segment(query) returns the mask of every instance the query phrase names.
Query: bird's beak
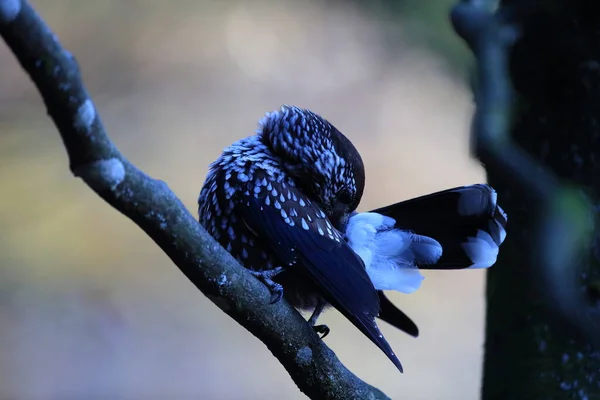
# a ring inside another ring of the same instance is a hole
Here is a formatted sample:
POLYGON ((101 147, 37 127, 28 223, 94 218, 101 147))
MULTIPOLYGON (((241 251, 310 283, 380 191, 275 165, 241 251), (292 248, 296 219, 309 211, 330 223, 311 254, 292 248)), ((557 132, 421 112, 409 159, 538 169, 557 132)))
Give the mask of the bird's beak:
POLYGON ((348 212, 347 206, 343 204, 335 204, 331 216, 330 221, 337 230, 341 232, 345 232, 346 227, 348 223, 350 215, 348 212))

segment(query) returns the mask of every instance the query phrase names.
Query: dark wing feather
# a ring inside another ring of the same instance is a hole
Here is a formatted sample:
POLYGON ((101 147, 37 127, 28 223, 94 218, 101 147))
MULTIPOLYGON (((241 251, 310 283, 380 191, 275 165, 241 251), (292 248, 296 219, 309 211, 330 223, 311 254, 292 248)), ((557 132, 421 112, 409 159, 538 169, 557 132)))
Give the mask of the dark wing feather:
POLYGON ((506 223, 506 213, 498 206, 496 192, 488 184, 476 184, 446 190, 408 200, 377 209, 372 211, 391 217, 396 220, 396 228, 412 231, 420 235, 428 236, 436 240, 442 245, 443 255, 436 264, 428 265, 418 265, 422 269, 458 269, 467 268, 472 265, 472 261, 465 252, 462 245, 469 237, 474 237, 479 229, 488 232, 498 247, 502 243, 504 230, 506 223))
POLYGON ((240 200, 239 215, 253 232, 270 246, 270 251, 278 256, 284 267, 295 268, 302 268, 309 274, 322 296, 345 316, 385 353, 401 372, 403 367, 376 325, 375 318, 379 313, 379 302, 378 295, 367 274, 361 259, 349 247, 338 232, 334 230, 322 211, 295 188, 281 183, 277 184, 270 182, 270 188, 256 189, 252 181, 240 200))
POLYGON ((419 336, 419 331, 417 325, 402 311, 395 306, 385 295, 383 291, 378 291, 378 293, 380 304, 380 315, 377 317, 398 329, 414 337, 419 336))

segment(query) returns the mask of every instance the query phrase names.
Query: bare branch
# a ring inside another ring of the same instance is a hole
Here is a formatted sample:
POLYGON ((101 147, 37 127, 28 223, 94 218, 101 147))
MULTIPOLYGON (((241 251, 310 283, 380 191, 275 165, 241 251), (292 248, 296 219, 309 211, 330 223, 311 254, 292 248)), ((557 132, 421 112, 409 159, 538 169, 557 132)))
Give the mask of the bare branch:
POLYGON ((199 224, 165 183, 151 178, 131 164, 118 150, 107 136, 95 107, 82 83, 76 62, 73 56, 62 48, 56 37, 26 1, 18 0, 0 0, 0 34, 37 87, 66 147, 72 172, 83 179, 97 194, 143 229, 202 293, 221 309, 263 342, 286 369, 301 391, 312 398, 327 399, 388 399, 382 392, 362 381, 344 367, 334 354, 313 331, 298 312, 284 301, 269 306, 268 289, 240 266, 199 224))
MULTIPOLYGON (((539 213, 535 235, 534 264, 547 287, 548 298, 567 320, 592 343, 600 344, 600 326, 595 305, 590 303, 585 291, 580 290, 582 268, 587 264, 581 260, 591 253, 591 241, 594 237, 593 210, 588 199, 581 195, 580 190, 564 185, 549 171, 530 157, 521 147, 514 143, 510 135, 511 115, 514 102, 511 91, 512 86, 508 72, 508 51, 519 34, 516 21, 516 12, 514 8, 503 7, 502 12, 493 13, 488 0, 466 0, 458 3, 452 10, 451 17, 455 30, 467 43, 477 57, 478 77, 476 95, 477 106, 472 127, 472 138, 473 152, 486 165, 486 169, 498 171, 500 176, 507 176, 526 198, 533 198, 539 213)), ((529 12, 525 8, 520 12, 529 12)))

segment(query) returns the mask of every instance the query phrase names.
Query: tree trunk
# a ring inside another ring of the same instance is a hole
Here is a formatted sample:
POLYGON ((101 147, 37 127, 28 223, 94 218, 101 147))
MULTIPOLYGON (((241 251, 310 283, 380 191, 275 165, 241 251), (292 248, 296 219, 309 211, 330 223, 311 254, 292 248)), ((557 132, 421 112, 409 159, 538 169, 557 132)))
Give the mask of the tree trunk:
MULTIPOLYGON (((500 9, 516 6, 521 34, 510 54, 510 76, 514 86, 516 107, 512 128, 512 137, 532 158, 564 182, 575 184, 593 199, 600 199, 600 13, 594 7, 595 2, 559 0, 555 1, 540 0, 528 2, 526 16, 523 7, 524 2, 505 0, 500 9)), ((534 226, 538 205, 532 196, 515 187, 503 171, 489 168, 489 182, 499 192, 499 202, 508 213, 507 239, 501 250, 498 263, 490 269, 487 279, 487 311, 484 374, 482 400, 559 399, 600 399, 600 349, 587 340, 559 312, 552 294, 532 259, 535 237, 534 226)), ((600 279, 600 235, 597 230, 593 241, 592 256, 585 260, 574 291, 587 299, 589 308, 587 315, 594 317, 597 325, 600 320, 597 283, 600 279)))

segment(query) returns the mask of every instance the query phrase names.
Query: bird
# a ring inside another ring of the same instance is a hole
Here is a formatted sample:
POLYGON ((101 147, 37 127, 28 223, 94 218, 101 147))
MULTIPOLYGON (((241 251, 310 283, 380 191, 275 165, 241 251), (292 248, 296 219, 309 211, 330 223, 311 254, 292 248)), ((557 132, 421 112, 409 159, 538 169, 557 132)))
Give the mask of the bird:
POLYGON ((324 309, 333 306, 376 345, 402 373, 403 366, 378 327, 377 318, 415 337, 419 335, 418 327, 411 318, 393 304, 383 291, 392 290, 410 294, 419 288, 423 279, 420 269, 467 269, 488 268, 496 262, 500 247, 506 236, 507 215, 497 203, 497 192, 488 184, 476 184, 453 188, 393 204, 367 212, 357 212, 365 187, 365 165, 356 147, 328 120, 305 108, 283 104, 279 109, 265 114, 254 134, 239 140, 223 150, 221 154, 210 166, 198 198, 199 222, 211 236, 270 290, 270 304, 284 299, 300 311, 313 311, 308 322, 323 339, 331 330, 325 325, 316 325, 317 320, 324 309))

